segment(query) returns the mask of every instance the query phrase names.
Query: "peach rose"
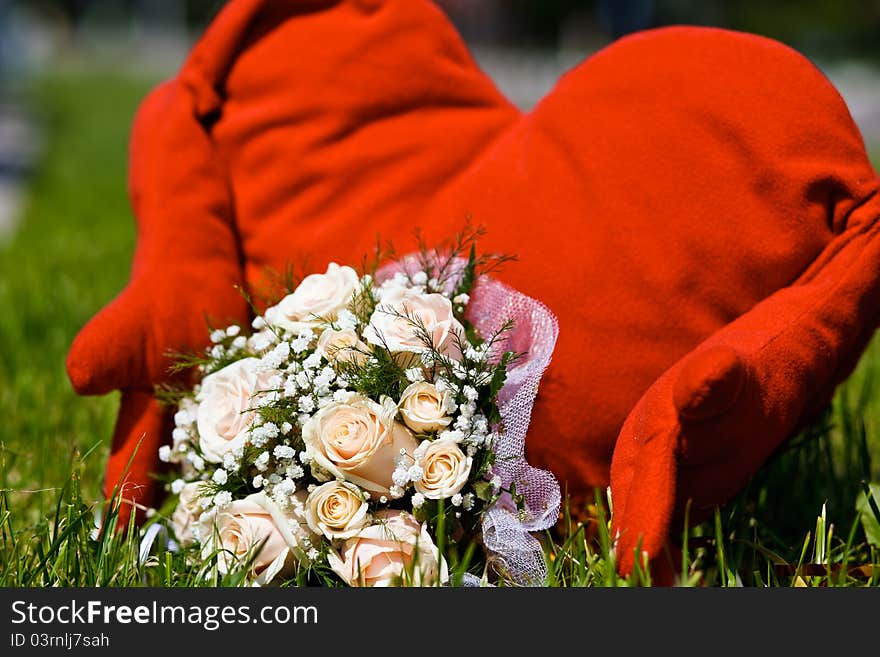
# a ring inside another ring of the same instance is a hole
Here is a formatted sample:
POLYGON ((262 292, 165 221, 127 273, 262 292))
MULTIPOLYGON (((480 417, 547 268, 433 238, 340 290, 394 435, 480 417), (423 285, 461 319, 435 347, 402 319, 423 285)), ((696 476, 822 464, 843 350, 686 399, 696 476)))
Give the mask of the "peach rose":
POLYGON ((371 519, 369 512, 368 503, 363 494, 356 486, 348 482, 332 481, 315 488, 308 496, 305 505, 306 520, 311 530, 317 534, 322 534, 329 539, 347 539, 357 534, 371 519))
POLYGON ((244 444, 256 414, 250 410, 253 406, 253 394, 269 388, 269 381, 275 372, 259 370, 260 361, 256 358, 246 358, 235 362, 205 377, 198 395, 197 425, 199 436, 199 445, 206 460, 215 463, 221 463, 226 453, 244 444))
POLYGON ((178 504, 172 515, 172 526, 174 533, 181 545, 191 545, 194 541, 192 530, 193 526, 197 523, 203 511, 198 493, 201 482, 189 482, 184 485, 179 494, 178 504))
POLYGON ((328 554, 328 561, 332 570, 351 586, 384 587, 399 585, 431 586, 448 583, 448 569, 427 530, 427 526, 419 523, 411 514, 396 510, 385 510, 376 513, 374 523, 346 541, 338 553, 332 550, 328 554))
POLYGON ((408 353, 419 354, 427 348, 420 330, 414 322, 421 324, 437 350, 452 358, 459 359, 460 355, 455 335, 464 336, 464 328, 454 316, 451 301, 443 295, 435 293, 421 294, 410 288, 393 288, 383 296, 382 301, 371 316, 370 324, 364 332, 364 339, 373 345, 386 346, 393 353, 408 353))
POLYGON ((321 335, 318 341, 316 349, 329 363, 352 362, 360 365, 365 361, 370 350, 368 346, 360 340, 355 331, 350 329, 342 330, 327 329, 321 335))
POLYGON ((424 474, 421 479, 414 482, 415 490, 430 499, 446 499, 461 491, 467 481, 472 465, 472 458, 465 455, 454 440, 449 438, 441 438, 433 441, 424 441, 414 453, 416 462, 422 469, 424 474))
POLYGON ((262 492, 235 501, 220 510, 216 507, 202 514, 199 520, 199 534, 202 545, 202 557, 207 560, 216 552, 219 572, 226 574, 239 564, 243 564, 253 555, 253 551, 263 544, 252 560, 252 583, 259 586, 267 584, 276 578, 290 575, 298 559, 304 559, 303 549, 311 543, 311 535, 303 515, 305 491, 296 493, 295 505, 290 511, 284 512, 262 492))
POLYGON ((427 433, 439 430, 448 426, 452 421, 451 413, 454 412, 454 399, 448 390, 440 392, 434 384, 422 381, 411 384, 403 392, 398 406, 404 422, 409 428, 418 433, 427 433))
POLYGON ((413 453, 418 443, 406 427, 393 421, 398 409, 391 399, 380 404, 362 395, 352 394, 347 401, 330 403, 310 418, 302 428, 302 436, 309 454, 317 465, 337 478, 349 481, 370 492, 376 497, 390 493, 396 457, 402 449, 409 453, 413 453))
POLYGON ((306 276, 294 291, 264 313, 265 320, 271 325, 285 329, 294 334, 306 328, 313 328, 320 324, 320 319, 330 320, 335 319, 338 312, 347 306, 359 284, 358 274, 351 267, 330 263, 325 273, 306 276))

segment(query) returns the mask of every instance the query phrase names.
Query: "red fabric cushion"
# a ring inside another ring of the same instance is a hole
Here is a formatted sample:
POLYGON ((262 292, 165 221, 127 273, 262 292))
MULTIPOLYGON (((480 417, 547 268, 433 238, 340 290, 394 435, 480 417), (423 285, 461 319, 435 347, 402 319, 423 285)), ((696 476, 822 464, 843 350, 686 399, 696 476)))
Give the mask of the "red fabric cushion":
MULTIPOLYGON (((132 167, 133 184, 163 202, 135 208, 142 230, 136 262, 186 263, 187 275, 224 286, 240 275, 253 287, 265 268, 307 258, 313 270, 331 261, 358 262, 380 234, 404 252, 413 246, 411 229, 421 225, 429 240, 446 238, 469 216, 489 229, 482 247, 520 255, 498 277, 548 304, 560 319, 560 338, 533 415, 527 453, 532 463, 552 469, 572 493, 588 496, 611 481, 621 535, 636 536, 656 526, 626 501, 640 481, 639 503, 667 518, 684 493, 720 500, 743 482, 795 423, 763 424, 763 399, 774 394, 773 416, 805 415, 822 405, 845 369, 824 367, 822 358, 853 363, 865 340, 830 340, 796 355, 811 385, 766 391, 752 379, 752 364, 738 347, 753 339, 733 328, 774 295, 831 270, 839 247, 869 233, 878 181, 842 99, 817 69, 792 49, 760 37, 706 28, 671 28, 646 32, 620 40, 571 70, 532 112, 521 114, 477 67, 442 13, 425 0, 318 2, 232 0, 210 28, 170 86, 181 121, 160 141, 150 136, 162 113, 145 111, 136 120, 132 162, 144 140, 163 167, 132 167), (733 352, 700 361, 658 395, 663 401, 635 420, 669 433, 677 426, 674 398, 690 419, 737 413, 755 424, 738 442, 723 441, 707 475, 688 477, 686 490, 677 490, 680 438, 650 442, 652 454, 642 457, 641 441, 618 448, 614 479, 609 477, 612 452, 625 418, 656 379, 704 341, 723 330, 730 330, 733 352), (663 474, 642 481, 637 465, 642 459, 663 474), (236 250, 221 266, 203 250, 215 254, 236 250), (749 398, 756 408, 735 405, 749 398)), ((161 348, 203 345, 206 333, 184 322, 174 335, 162 328, 169 314, 200 318, 203 312, 231 316, 242 310, 221 304, 235 293, 204 295, 184 278, 173 293, 146 294, 154 267, 137 268, 117 316, 88 325, 70 351, 70 376, 79 390, 142 389, 162 378, 161 348), (98 347, 120 322, 142 327, 146 348, 114 342, 100 354, 98 347), (158 321, 144 326, 143 311, 153 303, 158 321)), ((828 294, 842 328, 867 338, 875 326, 872 289, 857 288, 850 303, 828 294)), ((812 306, 784 305, 770 315, 780 327, 805 327, 818 316, 812 306)), ((123 457, 112 456, 109 482, 123 457)))

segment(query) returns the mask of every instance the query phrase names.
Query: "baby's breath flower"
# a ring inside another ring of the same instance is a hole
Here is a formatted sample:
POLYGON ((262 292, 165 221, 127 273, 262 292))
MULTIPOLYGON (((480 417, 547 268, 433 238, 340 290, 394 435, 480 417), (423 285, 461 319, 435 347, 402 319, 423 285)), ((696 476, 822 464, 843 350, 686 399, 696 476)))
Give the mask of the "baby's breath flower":
POLYGON ((305 358, 302 362, 302 366, 307 370, 312 370, 317 368, 321 364, 322 360, 322 356, 316 352, 312 354, 305 358))
POLYGON ((277 445, 273 451, 274 456, 279 459, 293 459, 296 455, 296 451, 292 447, 285 445, 277 445))
POLYGON ((267 332, 262 332, 252 335, 248 340, 248 345, 257 352, 261 352, 268 348, 272 344, 271 334, 267 332))
POLYGON ((464 433, 470 432, 471 426, 471 422, 470 418, 467 414, 463 413, 457 417, 454 424, 454 428, 464 433))
POLYGON ((252 483, 253 488, 262 488, 264 484, 264 479, 263 475, 258 474, 253 478, 252 483))
POLYGON ((407 469, 404 465, 403 467, 398 466, 392 473, 392 482, 396 485, 401 487, 406 486, 409 481, 409 477, 407 469))
POLYGON ((303 468, 296 464, 291 464, 285 469, 285 473, 288 478, 293 479, 298 479, 304 476, 305 473, 303 468))
POLYGON ((220 491, 213 496, 213 501, 214 505, 221 509, 231 504, 232 500, 232 494, 228 491, 220 491))
POLYGON ((457 493, 452 496, 451 501, 452 505, 457 507, 462 505, 463 497, 460 493, 457 493))
POLYGON ((464 434, 459 430, 448 430, 442 432, 439 436, 440 439, 445 438, 453 441, 457 443, 461 442, 464 438, 464 434))
POLYGON ((425 380, 424 376, 424 372, 422 368, 417 367, 415 368, 406 369, 405 373, 407 380, 413 383, 420 382, 425 380))
POLYGON ((174 422, 177 427, 183 427, 187 426, 192 423, 192 419, 189 412, 182 409, 177 411, 174 415, 174 422))
POLYGON ((263 471, 267 469, 270 457, 269 452, 264 451, 254 460, 254 465, 258 470, 263 471))
POLYGON ((210 334, 210 338, 211 342, 215 343, 219 343, 223 341, 226 336, 226 332, 221 329, 215 329, 210 334))
POLYGON ((416 464, 410 467, 407 472, 407 477, 409 480, 414 482, 419 481, 424 477, 424 471, 422 467, 416 464))
POLYGON ((464 416, 469 418, 472 417, 476 410, 476 406, 472 401, 467 403, 463 404, 459 407, 459 412, 464 416))
POLYGON ((260 330, 266 327, 266 323, 265 319, 261 316, 257 316, 252 322, 252 327, 256 330, 260 330))
POLYGON ((222 468, 218 468, 213 474, 212 479, 216 484, 221 485, 226 485, 228 478, 228 474, 226 470, 222 468))
POLYGON ((288 377, 285 382, 282 388, 282 395, 285 397, 292 397, 296 394, 298 387, 296 379, 292 377, 288 377))
POLYGON ((315 403, 314 399, 310 396, 304 396, 299 398, 298 405, 298 409, 304 413, 311 413, 315 408, 315 403))
POLYGON ((290 342, 282 341, 262 357, 261 361, 264 368, 269 369, 277 369, 288 359, 291 349, 290 342))
POLYGON ((178 478, 173 481, 170 486, 170 489, 173 494, 179 494, 184 487, 185 483, 183 479, 178 478))
POLYGON ((292 496, 296 491, 296 483, 289 478, 285 478, 276 485, 276 491, 280 494, 287 496, 292 496))
POLYGON ((338 312, 335 324, 340 330, 354 330, 358 324, 358 319, 353 313, 346 309, 343 309, 338 312))
POLYGON ((280 428, 280 432, 285 435, 289 434, 292 430, 293 428, 292 424, 288 422, 284 422, 281 426, 280 428))
POLYGON ((291 343, 291 347, 296 354, 300 354, 308 349, 313 337, 311 331, 306 332, 301 332, 291 343))
POLYGON ((327 387, 332 383, 336 376, 335 371, 330 367, 324 367, 316 378, 315 381, 315 385, 318 387, 327 387))
POLYGON ((351 393, 346 390, 335 390, 332 396, 332 401, 337 402, 343 402, 350 398, 351 393))
POLYGON ((234 324, 227 327, 225 331, 225 334, 230 337, 235 337, 240 333, 241 327, 234 324))
POLYGON ((159 453, 159 459, 163 462, 170 462, 171 458, 171 447, 167 445, 164 445, 159 448, 158 455, 159 453))
POLYGON ((414 509, 423 506, 426 500, 423 494, 417 492, 413 494, 411 501, 414 509))

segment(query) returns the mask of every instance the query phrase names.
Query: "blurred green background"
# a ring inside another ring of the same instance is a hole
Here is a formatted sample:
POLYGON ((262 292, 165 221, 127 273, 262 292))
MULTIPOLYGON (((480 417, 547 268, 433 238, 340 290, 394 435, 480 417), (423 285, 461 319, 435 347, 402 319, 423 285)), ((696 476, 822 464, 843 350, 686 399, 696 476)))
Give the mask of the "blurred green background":
MULTIPOLYGON (((66 0, 0 0, 0 419, 0 488, 8 491, 15 512, 35 518, 56 504, 53 493, 69 475, 71 462, 88 452, 83 480, 87 494, 96 499, 118 397, 76 398, 63 371, 66 351, 77 330, 126 284, 135 233, 126 195, 127 135, 136 105, 153 83, 175 71, 193 40, 222 3, 214 0, 66 0)), ((445 0, 440 3, 461 30, 479 62, 520 107, 530 108, 566 69, 619 36, 644 27, 684 23, 712 25, 750 31, 780 39, 810 56, 841 90, 876 157, 880 135, 880 2, 867 0, 731 1, 638 0, 630 2, 562 0, 445 0)), ((829 457, 817 449, 777 465, 779 481, 789 482, 786 488, 770 486, 763 502, 777 528, 806 529, 826 498, 839 515, 851 510, 860 479, 877 479, 880 409, 873 391, 880 360, 876 340, 852 381, 837 398, 836 428, 823 434, 829 457), (796 496, 803 503, 795 507, 778 503, 781 495, 796 496), (807 466, 814 476, 800 477, 807 466)))

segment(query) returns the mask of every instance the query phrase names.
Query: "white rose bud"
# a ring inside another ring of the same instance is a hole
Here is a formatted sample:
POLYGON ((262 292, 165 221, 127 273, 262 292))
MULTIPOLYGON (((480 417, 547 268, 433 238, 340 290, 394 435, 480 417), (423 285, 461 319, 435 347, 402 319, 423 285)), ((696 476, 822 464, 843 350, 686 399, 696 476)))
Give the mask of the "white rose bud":
POLYGON ((416 382, 409 386, 403 391, 399 405, 400 413, 404 422, 409 428, 418 433, 426 433, 438 431, 449 426, 452 421, 451 414, 454 410, 454 399, 449 390, 439 391, 435 385, 425 382, 416 382))
POLYGON ((269 380, 275 371, 260 371, 260 360, 255 358, 246 358, 235 362, 205 377, 198 395, 197 425, 199 436, 199 445, 206 460, 215 463, 222 463, 225 454, 244 445, 249 430, 255 418, 253 396, 257 392, 268 389, 269 380))
POLYGON ((310 492, 305 504, 306 519, 309 526, 316 534, 322 534, 329 539, 347 539, 355 535, 370 522, 368 503, 358 488, 349 482, 331 481, 316 488, 310 492))
POLYGON ((198 493, 200 482, 189 482, 184 485, 179 494, 178 504, 172 515, 172 528, 180 544, 185 546, 194 543, 192 528, 199 519, 203 510, 198 493))
POLYGON ((348 362, 362 365, 366 360, 371 349, 359 339, 355 331, 350 329, 344 330, 327 329, 321 335, 317 344, 316 351, 325 357, 329 363, 343 363, 348 362))
MULTIPOLYGON (((364 339, 371 344, 388 347, 391 352, 418 355, 427 348, 421 329, 414 324, 413 320, 420 322, 436 349, 451 358, 459 359, 461 355, 454 335, 464 336, 464 328, 454 316, 451 301, 440 293, 420 294, 409 288, 394 288, 384 295, 380 304, 371 316, 370 325, 364 330, 364 339)), ((412 360, 417 360, 417 356, 413 356, 412 360)))
POLYGON ((352 298, 358 286, 358 275, 351 267, 330 263, 326 273, 306 276, 295 290, 275 306, 268 308, 264 315, 267 322, 295 334, 306 328, 312 328, 318 326, 320 322, 319 318, 333 320, 339 311, 345 308, 352 298))
POLYGON ((426 498, 431 499, 445 499, 459 493, 467 482, 472 464, 472 458, 464 454, 455 441, 448 437, 429 442, 426 448, 424 442, 416 454, 418 465, 423 469, 424 473, 421 479, 414 482, 414 488, 426 498))

